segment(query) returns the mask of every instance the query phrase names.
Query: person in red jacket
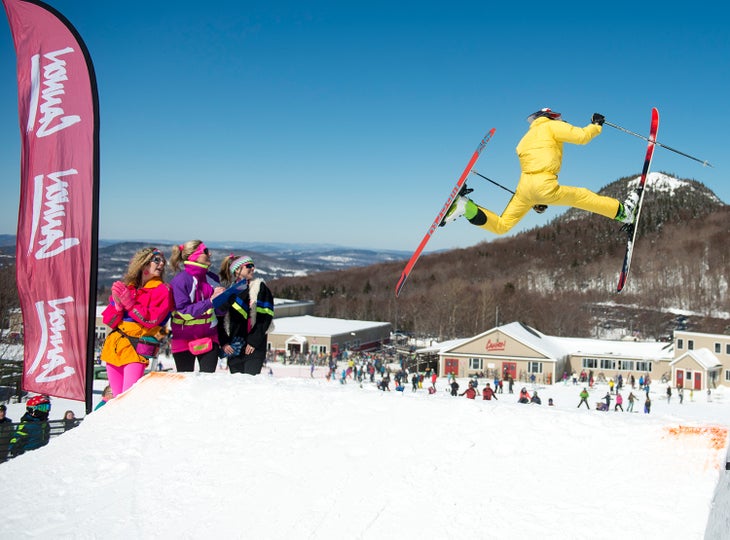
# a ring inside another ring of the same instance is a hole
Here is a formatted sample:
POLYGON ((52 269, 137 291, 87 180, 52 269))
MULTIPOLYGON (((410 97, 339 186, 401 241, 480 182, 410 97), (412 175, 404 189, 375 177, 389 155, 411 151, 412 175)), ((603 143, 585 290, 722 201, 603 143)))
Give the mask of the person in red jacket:
POLYGON ((483 398, 485 400, 491 400, 493 397, 496 401, 497 400, 496 395, 492 388, 491 389, 490 383, 486 383, 486 385, 482 392, 483 398))
POLYGON ((473 386, 469 385, 467 389, 462 393, 461 392, 460 396, 464 396, 465 394, 468 399, 475 399, 477 394, 477 393, 473 386))
POLYGON ((530 403, 531 398, 528 392, 525 387, 523 387, 520 392, 518 400, 518 403, 530 403))

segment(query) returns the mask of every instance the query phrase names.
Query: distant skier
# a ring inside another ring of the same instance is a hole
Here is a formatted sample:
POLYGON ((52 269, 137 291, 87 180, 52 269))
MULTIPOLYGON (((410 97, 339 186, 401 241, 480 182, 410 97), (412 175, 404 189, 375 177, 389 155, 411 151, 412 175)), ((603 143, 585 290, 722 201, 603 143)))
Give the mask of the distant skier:
POLYGON ((601 133, 605 117, 598 113, 593 114, 590 124, 582 129, 563 121, 560 114, 546 107, 526 117, 531 126, 516 148, 521 168, 521 175, 514 195, 500 216, 478 205, 465 196, 471 191, 465 185, 448 210, 441 226, 463 215, 470 223, 498 235, 507 233, 533 208, 541 214, 547 205, 570 206, 598 214, 625 223, 632 223, 639 198, 637 191, 632 191, 623 203, 614 198, 599 195, 585 188, 563 186, 558 183, 558 174, 561 168, 564 143, 586 144, 601 133))
POLYGON ((638 400, 638 399, 633 393, 631 391, 628 397, 629 404, 628 405, 627 412, 633 412, 633 410, 634 402, 638 400))
POLYGON ((589 394, 586 388, 584 386, 584 389, 580 392, 579 397, 580 395, 580 401, 578 407, 579 408, 584 403, 585 403, 587 408, 590 409, 590 407, 587 400, 588 400, 589 394))
POLYGON ((0 463, 3 463, 7 458, 9 444, 14 432, 13 423, 12 419, 8 418, 6 415, 6 404, 0 404, 0 463))
POLYGON ((493 399, 497 400, 496 394, 495 393, 492 388, 491 389, 490 383, 486 383, 486 385, 482 393, 484 401, 485 400, 489 400, 493 399))
POLYGON ((620 408, 623 413, 624 410, 622 405, 623 401, 623 398, 621 394, 617 392, 616 396, 616 400, 614 408, 614 411, 616 411, 620 408))

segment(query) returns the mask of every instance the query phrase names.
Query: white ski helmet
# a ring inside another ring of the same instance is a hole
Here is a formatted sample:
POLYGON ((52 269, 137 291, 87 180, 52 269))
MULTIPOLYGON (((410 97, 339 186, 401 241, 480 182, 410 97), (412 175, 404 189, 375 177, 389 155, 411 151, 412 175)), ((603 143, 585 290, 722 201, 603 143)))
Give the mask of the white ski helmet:
POLYGON ((561 119, 561 114, 553 111, 549 108, 543 108, 531 114, 526 118, 527 122, 531 124, 535 119, 542 117, 547 117, 553 120, 557 120, 561 119))

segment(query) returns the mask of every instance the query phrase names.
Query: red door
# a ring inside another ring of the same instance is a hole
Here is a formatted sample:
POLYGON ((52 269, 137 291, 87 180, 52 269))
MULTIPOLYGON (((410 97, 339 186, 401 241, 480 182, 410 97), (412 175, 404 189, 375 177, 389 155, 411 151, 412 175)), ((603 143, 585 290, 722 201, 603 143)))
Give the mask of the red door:
POLYGON ((445 361, 445 366, 444 375, 446 376, 452 373, 456 376, 458 376, 458 359, 454 359, 446 358, 445 361))
POLYGON ((702 376, 700 372, 694 372, 694 390, 700 390, 702 389, 702 385, 701 380, 702 382, 702 376))
POLYGON ((676 387, 679 388, 683 388, 684 386, 684 371, 682 370, 677 370, 676 373, 676 387))
POLYGON ((514 380, 517 376, 517 366, 516 362, 502 362, 502 375, 504 380, 509 376, 514 380))

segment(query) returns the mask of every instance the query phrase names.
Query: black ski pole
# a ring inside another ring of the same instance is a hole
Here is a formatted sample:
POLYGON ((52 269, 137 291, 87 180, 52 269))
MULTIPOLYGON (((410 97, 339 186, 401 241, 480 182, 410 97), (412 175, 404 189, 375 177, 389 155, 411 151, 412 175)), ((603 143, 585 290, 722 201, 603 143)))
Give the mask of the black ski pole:
MULTIPOLYGON (((474 169, 473 168, 470 172, 484 179, 493 184, 514 195, 515 192, 495 181, 483 175, 474 169)), ((533 208, 536 212, 541 214, 545 212, 547 208, 547 205, 538 204, 533 206, 533 208)))
MULTIPOLYGON (((655 141, 654 145, 659 146, 683 156, 691 159, 696 161, 700 163, 704 166, 715 167, 707 161, 700 159, 668 146, 656 141, 655 141)), ((604 124, 629 134, 649 142, 649 140, 647 137, 638 134, 620 126, 604 120, 604 124)))
POLYGON ((514 195, 516 193, 515 192, 506 187, 491 179, 483 175, 474 169, 472 169, 471 172, 497 186, 510 193, 514 195))

